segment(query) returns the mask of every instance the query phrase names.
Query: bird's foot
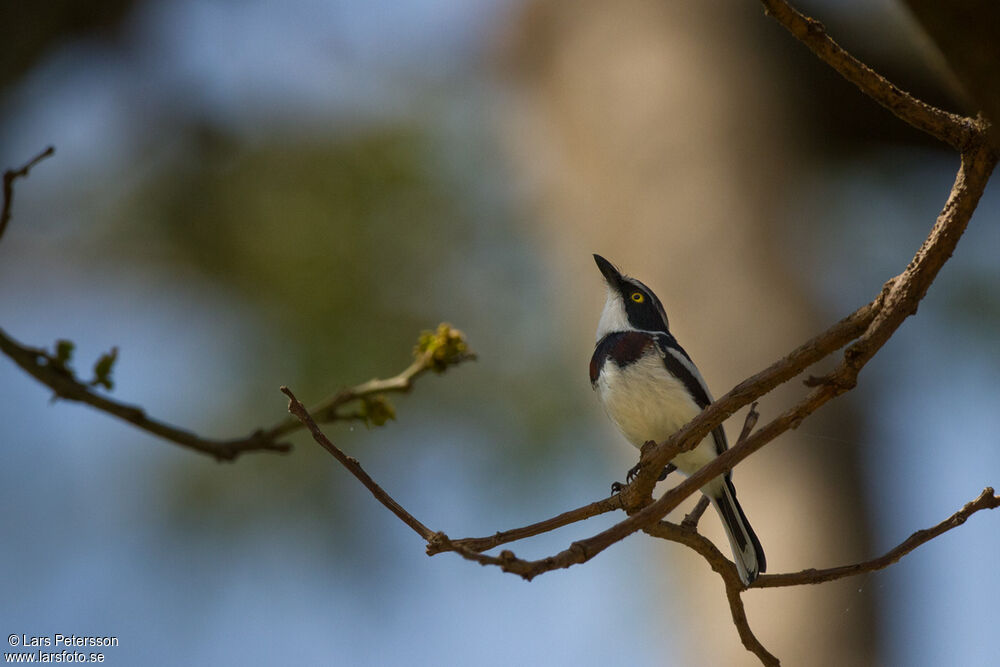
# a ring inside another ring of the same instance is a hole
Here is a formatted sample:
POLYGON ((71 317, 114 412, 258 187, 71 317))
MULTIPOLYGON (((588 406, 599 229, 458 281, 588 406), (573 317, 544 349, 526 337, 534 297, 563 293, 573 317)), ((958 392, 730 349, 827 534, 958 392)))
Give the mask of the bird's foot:
MULTIPOLYGON (((638 474, 643 466, 641 461, 627 471, 625 484, 616 481, 611 485, 612 494, 620 493, 626 485, 630 484, 638 474)), ((657 480, 662 481, 672 472, 678 469, 674 464, 667 464, 663 469, 657 480)), ((645 444, 648 445, 655 444, 652 440, 645 444)))

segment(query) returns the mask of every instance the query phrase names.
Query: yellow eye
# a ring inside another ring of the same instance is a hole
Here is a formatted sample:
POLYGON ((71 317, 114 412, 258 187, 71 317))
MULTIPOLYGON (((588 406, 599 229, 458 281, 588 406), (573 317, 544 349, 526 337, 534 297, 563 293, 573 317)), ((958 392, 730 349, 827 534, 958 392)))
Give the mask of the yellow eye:
POLYGON ((633 292, 630 297, 633 302, 639 303, 643 303, 645 299, 644 295, 640 292, 633 292))

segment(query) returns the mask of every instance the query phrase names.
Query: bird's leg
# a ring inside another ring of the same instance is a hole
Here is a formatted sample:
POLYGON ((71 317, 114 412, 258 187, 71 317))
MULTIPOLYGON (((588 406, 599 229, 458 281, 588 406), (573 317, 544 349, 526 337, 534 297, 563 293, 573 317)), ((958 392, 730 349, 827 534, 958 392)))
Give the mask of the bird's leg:
POLYGON ((661 481, 665 480, 668 475, 672 472, 676 471, 677 469, 676 465, 668 463, 664 468, 659 477, 657 481, 661 481))

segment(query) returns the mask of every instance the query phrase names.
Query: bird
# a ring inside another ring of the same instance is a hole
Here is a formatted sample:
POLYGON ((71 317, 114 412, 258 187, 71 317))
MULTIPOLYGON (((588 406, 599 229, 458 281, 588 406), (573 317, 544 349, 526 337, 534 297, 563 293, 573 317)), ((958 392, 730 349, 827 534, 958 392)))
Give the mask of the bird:
MULTIPOLYGON (((608 416, 630 443, 640 448, 649 441, 663 442, 698 415, 713 399, 701 374, 690 357, 670 332, 667 315, 660 301, 650 288, 638 280, 623 274, 601 255, 593 254, 607 287, 606 301, 597 326, 595 350, 590 362, 590 380, 608 416)), ((730 544, 740 580, 748 587, 766 568, 765 556, 759 540, 738 501, 731 470, 707 483, 700 489, 718 512, 730 544)), ((719 425, 694 448, 676 456, 660 478, 674 469, 690 476, 728 448, 724 426, 719 425)))

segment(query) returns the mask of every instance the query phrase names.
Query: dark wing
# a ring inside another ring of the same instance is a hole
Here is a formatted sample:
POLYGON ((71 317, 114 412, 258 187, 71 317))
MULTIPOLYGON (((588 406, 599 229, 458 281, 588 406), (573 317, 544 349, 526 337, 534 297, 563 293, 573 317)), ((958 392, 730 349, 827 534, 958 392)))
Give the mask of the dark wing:
MULTIPOLYGON (((694 399, 697 405, 702 409, 706 408, 713 400, 706 384, 700 373, 686 352, 671 334, 657 333, 656 340, 668 371, 682 383, 694 399)), ((720 454, 728 448, 727 440, 722 425, 712 431, 712 435, 715 441, 717 454, 720 454)))

